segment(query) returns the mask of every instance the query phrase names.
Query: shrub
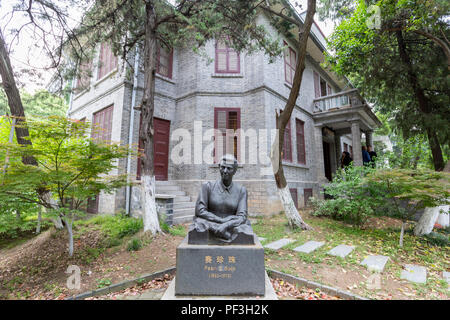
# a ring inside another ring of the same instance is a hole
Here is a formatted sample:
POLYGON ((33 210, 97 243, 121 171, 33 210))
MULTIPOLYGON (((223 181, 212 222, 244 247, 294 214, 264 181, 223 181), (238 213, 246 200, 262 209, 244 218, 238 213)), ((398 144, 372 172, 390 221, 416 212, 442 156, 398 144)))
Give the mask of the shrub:
POLYGON ((141 240, 137 238, 134 238, 129 241, 127 249, 129 251, 137 251, 142 248, 142 242, 141 240))
POLYGON ((339 220, 358 226, 362 226, 367 221, 368 217, 374 213, 373 204, 369 196, 373 193, 369 186, 364 181, 364 177, 374 169, 366 167, 356 167, 350 166, 343 170, 338 170, 332 182, 326 186, 324 192, 332 198, 327 200, 312 199, 312 203, 314 210, 313 215, 318 216, 326 216, 334 219, 339 220))

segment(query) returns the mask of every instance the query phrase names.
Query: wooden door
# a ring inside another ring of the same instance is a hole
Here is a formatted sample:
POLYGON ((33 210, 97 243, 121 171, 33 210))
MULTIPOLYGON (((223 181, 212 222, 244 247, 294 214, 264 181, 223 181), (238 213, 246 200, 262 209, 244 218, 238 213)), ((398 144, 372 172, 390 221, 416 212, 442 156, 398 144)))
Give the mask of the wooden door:
POLYGON ((156 180, 168 180, 168 168, 169 150, 170 128, 170 121, 158 118, 154 118, 154 157, 154 172, 156 180))

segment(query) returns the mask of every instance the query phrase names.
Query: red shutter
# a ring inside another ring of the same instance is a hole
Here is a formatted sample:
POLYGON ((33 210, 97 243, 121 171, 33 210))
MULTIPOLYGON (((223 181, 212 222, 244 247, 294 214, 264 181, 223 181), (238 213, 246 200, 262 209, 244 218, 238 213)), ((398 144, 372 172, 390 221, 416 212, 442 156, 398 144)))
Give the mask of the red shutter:
POLYGON ((330 95, 332 94, 332 89, 330 85, 328 83, 327 86, 327 94, 330 95))
POLYGON ((240 160, 239 135, 231 137, 227 142, 226 135, 227 130, 235 130, 240 129, 240 108, 214 108, 214 128, 220 131, 220 137, 215 136, 215 145, 214 154, 215 162, 219 161, 221 156, 223 156, 227 151, 227 146, 230 153, 234 154, 238 161, 240 160), (221 147, 221 150, 218 149, 221 147))
POLYGON ((283 160, 289 161, 292 162, 292 150, 291 145, 292 147, 291 140, 291 131, 290 118, 286 126, 284 134, 284 141, 283 156, 283 160))
POLYGON ((109 73, 117 67, 117 62, 118 62, 117 58, 112 52, 110 45, 106 43, 102 43, 100 48, 100 52, 98 76, 97 78, 100 79, 107 75, 109 73))
POLYGON ((112 126, 113 109, 113 105, 112 105, 97 112, 93 115, 93 121, 92 125, 94 130, 92 134, 92 138, 97 141, 103 141, 103 142, 111 140, 112 126))
POLYGON ((302 164, 306 164, 306 154, 305 147, 304 126, 304 122, 298 119, 296 119, 296 135, 297 145, 296 143, 297 149, 297 159, 298 163, 302 164))
POLYGON ((314 77, 314 82, 315 98, 319 98, 321 96, 320 83, 320 78, 319 74, 315 71, 313 71, 314 77))

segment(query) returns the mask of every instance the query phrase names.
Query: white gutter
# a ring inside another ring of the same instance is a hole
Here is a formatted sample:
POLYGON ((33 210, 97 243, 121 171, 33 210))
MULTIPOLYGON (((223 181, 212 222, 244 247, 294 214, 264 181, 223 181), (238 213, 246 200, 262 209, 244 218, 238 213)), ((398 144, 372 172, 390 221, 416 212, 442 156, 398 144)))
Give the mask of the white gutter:
MULTIPOLYGON (((133 142, 134 124, 134 110, 136 103, 136 97, 138 84, 139 64, 140 55, 139 54, 139 48, 137 45, 136 49, 134 69, 133 85, 132 98, 130 110, 130 121, 128 143, 128 147, 129 145, 130 149, 133 142)), ((131 186, 128 185, 126 188, 126 215, 130 215, 131 193, 131 186)), ((127 177, 127 182, 130 183, 131 165, 131 161, 132 157, 130 153, 127 158, 127 171, 126 169, 127 177)))

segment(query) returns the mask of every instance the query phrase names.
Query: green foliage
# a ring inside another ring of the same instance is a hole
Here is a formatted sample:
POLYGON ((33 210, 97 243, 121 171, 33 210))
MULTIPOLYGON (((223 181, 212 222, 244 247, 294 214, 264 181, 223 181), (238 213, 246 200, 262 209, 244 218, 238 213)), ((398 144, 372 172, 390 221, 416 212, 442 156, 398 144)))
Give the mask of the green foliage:
POLYGON ((129 241, 127 248, 128 251, 137 251, 141 249, 143 245, 141 240, 137 238, 134 238, 129 241))
POLYGON ((28 118, 26 124, 29 129, 32 145, 19 145, 14 140, 11 144, 3 134, 9 131, 10 126, 6 120, 2 122, 0 141, 0 163, 8 165, 0 167, 0 207, 25 203, 46 207, 45 215, 52 217, 58 217, 63 220, 69 232, 75 216, 83 215, 82 209, 86 206, 87 199, 102 192, 109 193, 118 188, 126 185, 126 175, 116 175, 109 173, 117 168, 118 160, 126 157, 130 151, 127 147, 108 142, 93 141, 88 135, 90 124, 58 117, 28 118), (38 161, 38 166, 23 164, 22 159, 27 157, 33 157, 38 161))
POLYGON ((133 235, 143 229, 143 224, 142 219, 138 219, 130 217, 123 215, 110 215, 106 214, 96 216, 88 220, 80 220, 75 222, 75 226, 98 226, 102 232, 110 239, 121 239, 126 236, 133 235))
MULTIPOLYGON (((64 99, 45 90, 40 90, 36 91, 33 95, 23 90, 20 93, 26 116, 38 116, 42 117, 57 116, 64 117, 66 114, 68 106, 64 99)), ((7 98, 3 88, 0 88, 0 116, 10 114, 7 98)))
POLYGON ((182 236, 182 237, 186 236, 186 231, 182 225, 179 225, 175 226, 171 227, 173 228, 169 228, 168 232, 172 235, 175 236, 182 236))
POLYGON ((446 173, 423 169, 419 170, 393 169, 381 169, 369 173, 366 178, 366 182, 372 192, 370 195, 372 201, 378 205, 377 214, 390 216, 404 221, 411 220, 418 210, 428 207, 434 207, 450 203, 450 174, 446 173))
POLYGON ((448 71, 447 59, 442 48, 434 41, 416 32, 426 32, 430 35, 438 38, 449 37, 449 31, 446 20, 450 7, 449 1, 393 1, 389 0, 371 1, 359 1, 353 14, 342 21, 329 40, 330 51, 334 54, 327 57, 327 61, 338 74, 348 76, 354 85, 359 88, 364 97, 375 104, 375 109, 389 117, 392 129, 406 141, 418 135, 431 139, 435 134, 445 152, 450 140, 450 131, 448 71), (381 13, 381 29, 371 28, 367 24, 370 14, 367 8, 372 4, 378 5, 381 13), (399 33, 403 39, 411 62, 407 64, 400 54, 399 33), (418 98, 418 91, 423 91, 424 98, 418 98), (413 84, 411 79, 415 79, 418 84, 413 84))
POLYGON ((434 232, 432 232, 424 236, 424 238, 431 244, 440 246, 445 247, 450 245, 450 242, 449 235, 445 235, 440 233, 434 232))
MULTIPOLYGON (((0 239, 14 239, 26 234, 30 234, 35 232, 37 224, 37 217, 36 213, 32 212, 20 212, 20 218, 17 217, 16 214, 10 213, 0 212, 0 239)), ((41 230, 47 229, 51 224, 46 219, 41 222, 41 230)))
POLYGON ((103 278, 105 279, 101 279, 97 280, 97 288, 101 288, 109 286, 112 284, 112 280, 108 278, 103 278))
POLYGON ((325 186, 325 193, 331 196, 331 200, 321 200, 313 199, 314 216, 325 216, 345 221, 358 226, 363 225, 368 217, 375 215, 380 216, 387 216, 405 221, 412 219, 419 209, 448 204, 450 200, 449 174, 430 170, 381 169, 383 168, 374 169, 365 167, 350 167, 345 170, 340 170, 329 185, 325 186))
POLYGON ((366 167, 350 166, 343 170, 338 170, 331 183, 325 186, 324 194, 330 195, 332 199, 326 200, 311 199, 314 210, 313 215, 318 216, 327 216, 337 220, 341 220, 359 226, 363 226, 368 217, 372 215, 374 211, 372 201, 367 195, 370 191, 368 187, 364 182, 364 176, 374 169, 366 167))

